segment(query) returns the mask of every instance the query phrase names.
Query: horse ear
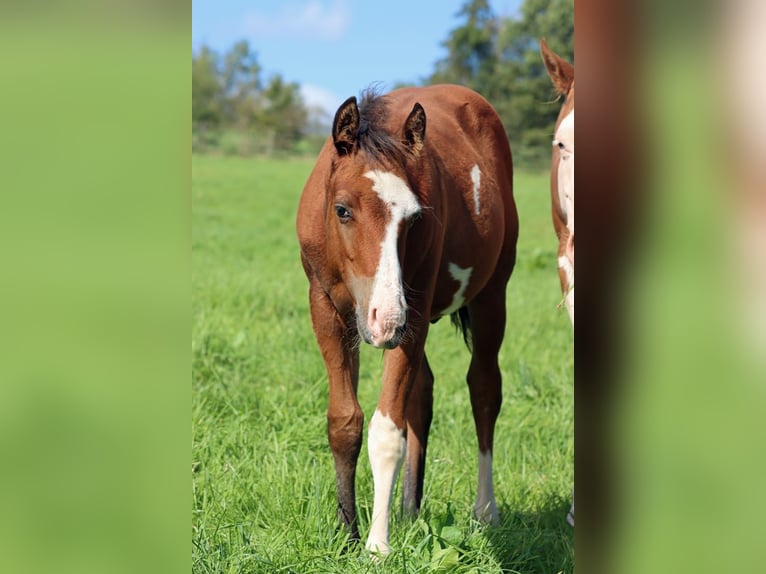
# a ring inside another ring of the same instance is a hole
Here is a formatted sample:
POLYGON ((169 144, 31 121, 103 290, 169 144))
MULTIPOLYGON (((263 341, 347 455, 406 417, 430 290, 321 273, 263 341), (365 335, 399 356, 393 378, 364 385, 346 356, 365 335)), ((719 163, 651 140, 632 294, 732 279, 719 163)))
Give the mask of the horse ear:
POLYGON ((549 76, 557 93, 563 96, 567 94, 574 80, 574 67, 559 56, 549 48, 545 39, 543 37, 540 41, 540 49, 542 58, 549 76))
POLYGON ((333 123, 332 134, 334 143, 337 150, 340 155, 345 155, 351 152, 355 143, 359 128, 360 122, 360 117, 356 97, 352 96, 343 103, 336 112, 333 123))
POLYGON ((417 154, 422 149, 425 136, 426 124, 426 115, 422 105, 416 102, 413 108, 405 122, 404 127, 404 136, 406 145, 417 154))

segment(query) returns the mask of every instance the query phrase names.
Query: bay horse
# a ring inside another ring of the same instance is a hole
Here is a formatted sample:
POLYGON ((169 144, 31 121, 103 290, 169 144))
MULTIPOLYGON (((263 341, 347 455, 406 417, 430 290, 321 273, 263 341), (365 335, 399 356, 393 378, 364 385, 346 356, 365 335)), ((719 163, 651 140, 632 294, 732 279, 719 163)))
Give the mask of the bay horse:
POLYGON ((303 266, 308 280, 312 324, 329 378, 328 437, 335 464, 339 522, 348 528, 351 540, 359 540, 355 503, 355 472, 362 441, 364 415, 357 400, 360 342, 384 349, 382 390, 368 429, 368 451, 374 483, 373 511, 366 548, 383 555, 389 552, 389 517, 393 487, 404 460, 403 510, 411 515, 419 512, 423 490, 427 440, 432 417, 433 377, 424 349, 430 323, 450 314, 472 352, 467 379, 478 441, 478 485, 474 513, 481 522, 499 523, 492 478, 493 429, 501 406, 501 376, 497 357, 504 335, 506 286, 515 264, 518 218, 512 191, 512 157, 504 127, 492 106, 480 95, 456 84, 397 89, 384 96, 367 89, 358 105, 356 97, 348 98, 335 113, 332 130, 303 189, 297 213, 297 229, 303 266))
MULTIPOLYGON (((548 74, 558 95, 565 97, 554 128, 550 183, 553 225, 558 239, 558 271, 565 304, 574 329, 574 100, 575 96, 574 67, 551 50, 543 37, 540 42, 541 55, 548 74)), ((574 501, 566 518, 570 525, 574 526, 574 501)))

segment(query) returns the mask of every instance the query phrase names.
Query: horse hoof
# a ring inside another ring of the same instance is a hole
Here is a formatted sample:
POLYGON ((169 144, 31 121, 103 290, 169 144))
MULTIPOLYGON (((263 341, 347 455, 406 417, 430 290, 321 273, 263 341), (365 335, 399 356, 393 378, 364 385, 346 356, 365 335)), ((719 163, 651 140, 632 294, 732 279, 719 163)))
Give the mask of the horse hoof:
POLYGON ((498 509, 493 501, 483 506, 476 506, 474 509, 474 515, 475 519, 483 524, 495 527, 500 525, 498 509))

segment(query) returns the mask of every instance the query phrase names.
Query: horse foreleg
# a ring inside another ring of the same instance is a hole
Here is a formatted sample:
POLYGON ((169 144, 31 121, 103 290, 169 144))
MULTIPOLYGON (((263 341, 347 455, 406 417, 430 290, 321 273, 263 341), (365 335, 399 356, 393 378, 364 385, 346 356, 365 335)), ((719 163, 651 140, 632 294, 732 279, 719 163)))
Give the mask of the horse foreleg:
MULTIPOLYGON (((573 264, 574 258, 574 237, 567 232, 562 237, 560 241, 558 261, 559 273, 565 303, 572 325, 574 329, 574 268, 573 264)), ((574 488, 572 494, 573 502, 566 518, 568 523, 574 527, 574 488)))
POLYGON ((338 506, 338 518, 341 524, 348 529, 352 540, 359 540, 355 501, 355 480, 356 466, 361 447, 364 416, 356 396, 359 368, 359 353, 337 312, 322 289, 312 282, 310 293, 312 324, 324 359, 329 381, 329 398, 327 415, 329 443, 334 457, 338 506))
POLYGON ((403 513, 414 517, 419 513, 423 492, 426 453, 428 436, 432 418, 433 396, 433 384, 434 378, 426 357, 424 356, 419 370, 408 399, 406 408, 407 426, 407 445, 403 489, 403 513))
POLYGON ((368 438, 368 448, 374 486, 374 499, 371 526, 366 548, 386 555, 389 551, 389 517, 393 490, 406 450, 406 402, 422 357, 422 342, 419 351, 406 351, 401 346, 386 352, 384 360, 383 386, 376 410, 370 422, 368 438), (416 364, 411 363, 414 352, 418 359, 416 364))

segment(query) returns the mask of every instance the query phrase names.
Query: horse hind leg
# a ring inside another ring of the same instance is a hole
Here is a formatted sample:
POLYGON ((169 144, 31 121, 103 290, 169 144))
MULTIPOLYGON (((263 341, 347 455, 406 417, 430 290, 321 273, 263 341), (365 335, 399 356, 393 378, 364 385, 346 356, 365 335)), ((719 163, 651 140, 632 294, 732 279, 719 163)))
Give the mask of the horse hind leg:
POLYGON ((472 356, 467 378, 478 441, 478 481, 476 502, 474 508, 474 516, 481 522, 494 525, 499 524, 499 516, 493 488, 493 445, 495 424, 500 411, 502 396, 502 380, 498 362, 498 355, 504 335, 506 318, 505 301, 505 289, 499 289, 494 292, 483 292, 469 306, 473 348, 472 356))
POLYGON ((426 357, 424 356, 418 373, 408 399, 406 412, 407 424, 407 446, 405 462, 402 508, 404 514, 414 517, 418 515, 422 501, 427 443, 432 417, 433 407, 433 384, 434 378, 426 357))

